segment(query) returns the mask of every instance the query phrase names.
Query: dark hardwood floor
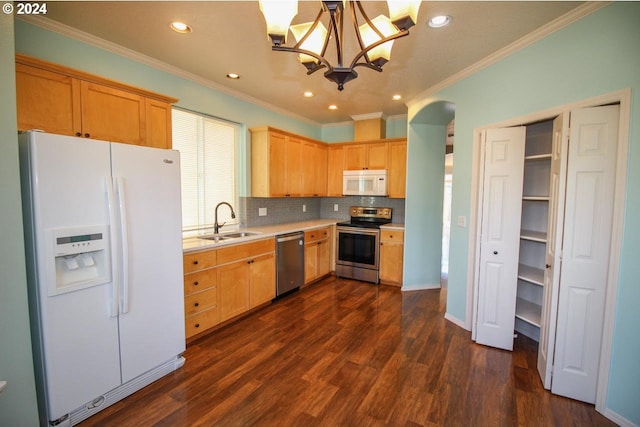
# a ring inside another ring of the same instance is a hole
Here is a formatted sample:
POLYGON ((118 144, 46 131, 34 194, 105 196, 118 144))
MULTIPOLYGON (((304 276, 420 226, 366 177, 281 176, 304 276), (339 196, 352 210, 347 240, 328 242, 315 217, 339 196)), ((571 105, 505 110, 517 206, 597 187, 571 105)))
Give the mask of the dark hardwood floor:
POLYGON ((184 367, 85 421, 80 426, 480 426, 614 426, 590 405, 556 396, 543 389, 536 370, 536 343, 522 336, 516 339, 513 353, 473 344, 470 333, 443 319, 447 290, 418 291, 401 293, 398 289, 331 277, 274 303, 189 345, 185 354, 186 362, 184 367))

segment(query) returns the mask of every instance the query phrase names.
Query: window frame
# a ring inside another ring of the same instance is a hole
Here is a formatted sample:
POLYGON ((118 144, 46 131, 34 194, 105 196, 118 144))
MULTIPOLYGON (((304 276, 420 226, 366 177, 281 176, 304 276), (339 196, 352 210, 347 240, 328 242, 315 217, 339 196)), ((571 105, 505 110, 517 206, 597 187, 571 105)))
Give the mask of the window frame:
MULTIPOLYGON (((197 177, 198 189, 197 203, 198 207, 197 218, 198 218, 197 225, 191 225, 185 226, 184 221, 184 212, 182 212, 183 220, 182 229, 184 237, 196 235, 212 233, 214 224, 213 216, 214 208, 208 209, 205 199, 206 185, 206 168, 204 150, 206 143, 204 132, 205 122, 228 126, 233 129, 234 140, 233 143, 233 187, 232 191, 233 195, 232 200, 223 200, 233 205, 236 218, 231 221, 227 221, 227 225, 238 228, 241 222, 240 213, 238 209, 240 198, 240 184, 239 180, 240 176, 240 141, 242 129, 242 125, 236 122, 174 105, 172 108, 172 122, 174 110, 180 113, 186 113, 194 116, 199 120, 197 134, 197 177), (211 221, 207 222, 207 213, 210 209, 211 221)), ((180 151, 174 144, 176 139, 173 134, 176 128, 172 126, 173 150, 180 151)), ((181 188, 182 186, 182 154, 181 152, 181 188)))

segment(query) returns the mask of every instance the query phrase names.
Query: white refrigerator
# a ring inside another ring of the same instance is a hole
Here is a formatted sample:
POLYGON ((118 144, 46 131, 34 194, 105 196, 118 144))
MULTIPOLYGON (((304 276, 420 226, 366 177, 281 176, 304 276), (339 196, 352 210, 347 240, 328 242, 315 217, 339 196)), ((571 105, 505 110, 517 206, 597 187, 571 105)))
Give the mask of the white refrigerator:
POLYGON ((31 131, 20 135, 20 155, 30 317, 41 424, 73 425, 183 365, 185 345, 179 154, 175 151, 71 137, 31 131))

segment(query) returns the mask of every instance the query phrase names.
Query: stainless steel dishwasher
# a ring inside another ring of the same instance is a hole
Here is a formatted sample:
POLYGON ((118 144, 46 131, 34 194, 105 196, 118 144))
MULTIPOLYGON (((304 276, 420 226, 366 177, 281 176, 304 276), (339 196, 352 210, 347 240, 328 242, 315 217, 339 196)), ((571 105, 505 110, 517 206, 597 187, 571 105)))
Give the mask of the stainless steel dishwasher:
POLYGON ((277 265, 276 280, 276 297, 285 293, 300 287, 304 282, 304 232, 295 232, 276 236, 276 261, 277 265))

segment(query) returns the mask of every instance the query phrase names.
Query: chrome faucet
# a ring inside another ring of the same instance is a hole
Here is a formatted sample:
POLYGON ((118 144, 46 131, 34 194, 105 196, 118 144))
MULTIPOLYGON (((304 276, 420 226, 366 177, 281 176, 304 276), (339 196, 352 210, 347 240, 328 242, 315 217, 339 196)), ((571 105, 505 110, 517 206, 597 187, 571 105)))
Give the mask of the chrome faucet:
POLYGON ((235 213, 232 206, 229 203, 225 202, 221 202, 216 205, 215 210, 214 230, 214 234, 218 234, 219 233, 219 229, 223 227, 225 225, 225 221, 221 224, 218 223, 218 208, 222 205, 226 205, 230 208, 231 212, 231 218, 235 220, 235 213))

